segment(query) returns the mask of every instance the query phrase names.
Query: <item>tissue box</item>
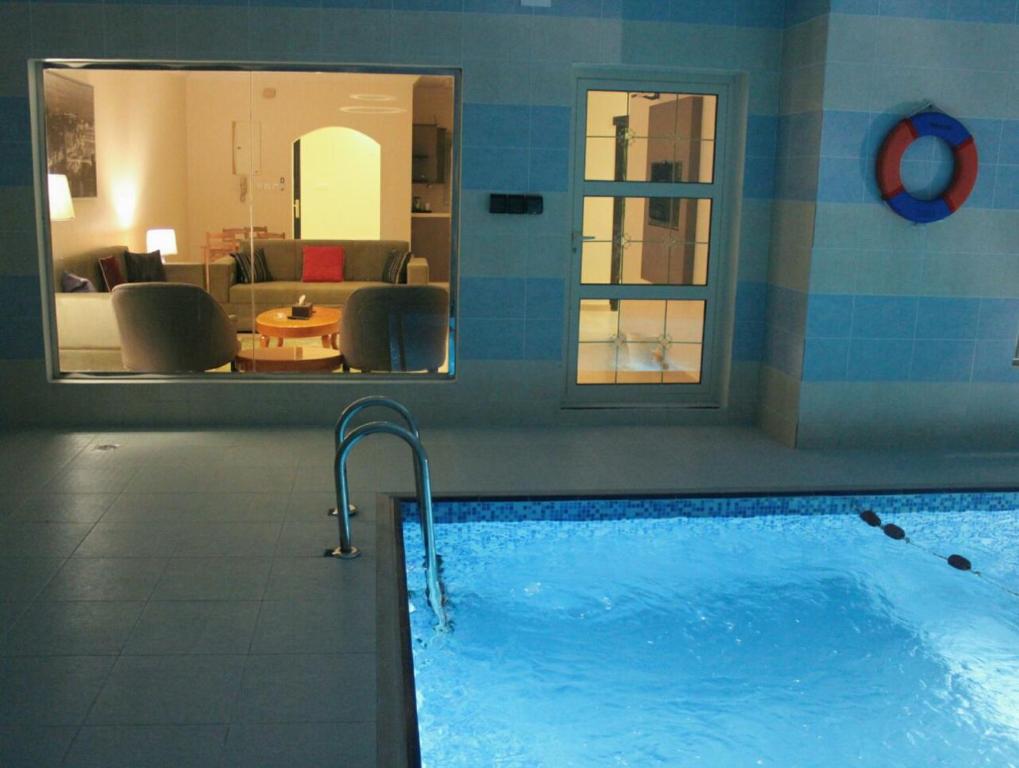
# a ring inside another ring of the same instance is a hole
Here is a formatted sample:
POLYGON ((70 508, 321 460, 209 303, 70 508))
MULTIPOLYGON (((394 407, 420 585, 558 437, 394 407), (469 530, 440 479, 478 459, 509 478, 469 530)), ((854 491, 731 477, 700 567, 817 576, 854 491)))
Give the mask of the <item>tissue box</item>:
POLYGON ((297 318, 310 318, 313 313, 313 304, 308 303, 304 304, 291 305, 291 313, 292 317, 297 318))

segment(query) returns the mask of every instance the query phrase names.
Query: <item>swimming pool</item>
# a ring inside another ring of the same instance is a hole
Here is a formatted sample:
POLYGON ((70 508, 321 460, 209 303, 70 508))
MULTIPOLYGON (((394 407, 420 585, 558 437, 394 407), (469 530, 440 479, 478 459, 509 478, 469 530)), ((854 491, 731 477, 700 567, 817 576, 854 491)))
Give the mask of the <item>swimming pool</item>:
POLYGON ((421 763, 429 768, 500 766, 847 766, 1019 766, 1019 493, 884 495, 437 503, 437 538, 454 630, 438 634, 423 595, 422 543, 411 504, 404 507, 404 533, 421 763), (908 539, 894 540, 857 516, 864 507, 902 527, 908 539), (973 561, 970 573, 949 567, 942 557, 955 553, 973 561))

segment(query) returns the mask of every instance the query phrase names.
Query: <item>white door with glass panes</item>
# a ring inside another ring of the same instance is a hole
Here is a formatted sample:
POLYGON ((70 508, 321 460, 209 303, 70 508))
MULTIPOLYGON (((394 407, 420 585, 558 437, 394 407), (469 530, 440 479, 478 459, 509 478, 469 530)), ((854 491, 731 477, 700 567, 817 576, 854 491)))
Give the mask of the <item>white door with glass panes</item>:
POLYGON ((566 394, 566 405, 684 404, 694 406, 718 406, 720 397, 719 325, 727 295, 723 275, 725 197, 728 189, 726 132, 731 84, 726 78, 671 79, 628 75, 625 80, 590 77, 578 77, 574 185, 575 195, 566 394))

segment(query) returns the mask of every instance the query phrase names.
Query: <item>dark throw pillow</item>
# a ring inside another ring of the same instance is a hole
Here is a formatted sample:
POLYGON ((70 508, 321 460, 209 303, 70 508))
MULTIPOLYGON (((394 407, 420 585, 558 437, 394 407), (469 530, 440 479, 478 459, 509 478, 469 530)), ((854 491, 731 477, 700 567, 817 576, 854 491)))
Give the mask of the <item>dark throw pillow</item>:
POLYGON ((98 261, 105 285, 107 291, 112 291, 116 286, 125 282, 118 258, 113 255, 98 259, 98 261))
POLYGON ((124 253, 128 282, 166 282, 165 268, 163 264, 160 251, 156 250, 149 253, 135 253, 128 251, 124 253))
POLYGON ((87 278, 65 271, 64 271, 61 278, 61 288, 63 292, 96 292, 96 288, 92 281, 87 278))
POLYGON ((247 253, 230 253, 235 262, 237 283, 255 283, 272 281, 273 279, 268 267, 263 248, 255 248, 253 264, 254 270, 252 275, 252 262, 247 253))
POLYGON ((406 251, 392 250, 388 257, 383 272, 382 278, 385 282, 394 284, 406 282, 406 274, 407 266, 412 255, 411 251, 406 251))

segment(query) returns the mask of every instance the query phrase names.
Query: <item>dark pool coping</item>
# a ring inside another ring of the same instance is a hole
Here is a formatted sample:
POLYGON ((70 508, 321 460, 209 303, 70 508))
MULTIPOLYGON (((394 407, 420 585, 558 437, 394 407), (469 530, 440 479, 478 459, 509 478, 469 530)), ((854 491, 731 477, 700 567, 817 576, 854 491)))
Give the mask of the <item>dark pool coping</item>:
MULTIPOLYGON (((421 768, 421 760, 408 606, 401 503, 417 501, 410 493, 378 493, 376 497, 377 552, 376 609, 377 643, 377 765, 387 768, 421 768)), ((520 501, 605 500, 674 498, 679 499, 840 496, 867 496, 933 494, 1019 493, 1019 486, 944 487, 916 486, 905 488, 869 490, 855 487, 804 491, 743 490, 699 492, 579 492, 529 494, 513 493, 451 493, 433 497, 436 502, 520 501)))
POLYGON ((404 550, 400 504, 415 497, 407 494, 380 494, 376 496, 376 530, 377 564, 376 593, 377 666, 376 736, 377 750, 376 765, 388 768, 420 768, 421 764, 408 607, 404 550))

